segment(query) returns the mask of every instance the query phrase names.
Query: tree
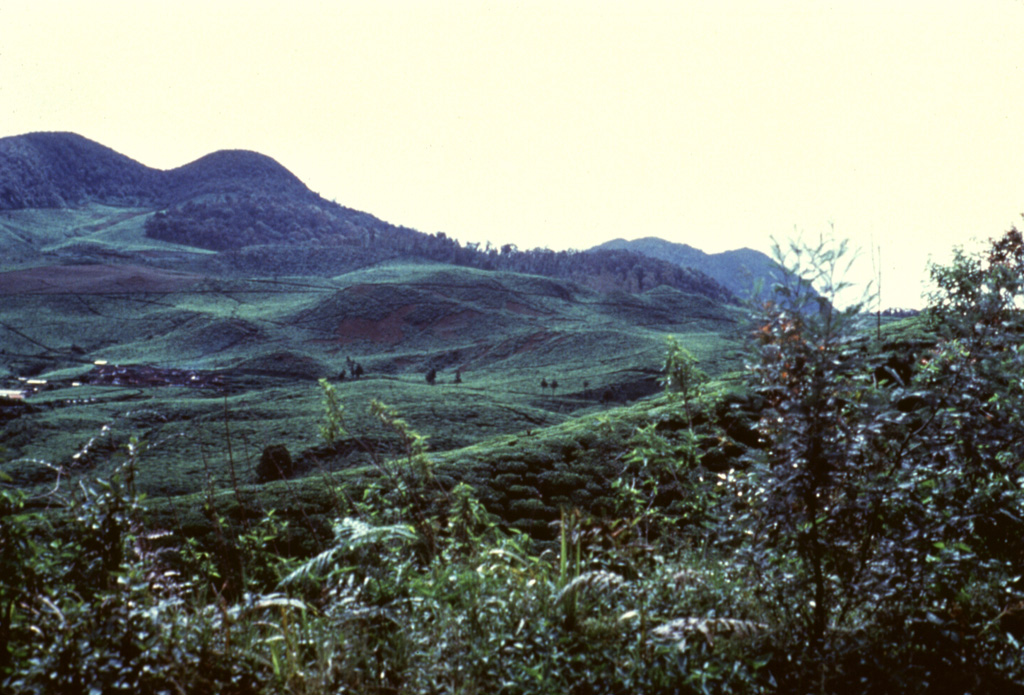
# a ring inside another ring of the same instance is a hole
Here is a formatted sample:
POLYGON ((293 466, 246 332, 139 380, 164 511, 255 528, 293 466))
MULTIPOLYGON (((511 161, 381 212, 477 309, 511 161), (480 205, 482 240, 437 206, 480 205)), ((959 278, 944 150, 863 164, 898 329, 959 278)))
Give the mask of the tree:
POLYGON ((845 284, 834 278, 846 252, 845 245, 792 246, 776 255, 788 272, 758 316, 751 388, 763 405, 759 431, 767 447, 746 472, 736 502, 737 528, 748 534, 747 556, 769 605, 786 629, 793 663, 815 664, 813 669, 794 669, 793 681, 782 688, 851 691, 867 672, 865 684, 887 679, 893 689, 907 691, 940 681, 952 691, 999 691, 1004 669, 1020 678, 1020 665, 1005 659, 1014 643, 990 627, 1008 596, 1016 596, 1024 527, 1020 463, 1024 458, 1022 355, 1014 336, 1023 324, 1019 302, 1022 274, 1013 259, 1021 244, 1012 238, 1004 244, 995 243, 987 261, 959 254, 951 266, 932 269, 938 285, 929 313, 942 339, 907 384, 876 384, 859 305, 840 311, 833 303, 845 284))
MULTIPOLYGON (((814 651, 820 650, 829 622, 836 616, 839 594, 834 575, 841 562, 831 552, 848 549, 849 538, 842 538, 844 525, 850 522, 847 505, 864 469, 857 448, 863 440, 864 411, 848 404, 865 403, 864 359, 855 344, 858 306, 841 313, 834 306, 835 297, 848 286, 835 278, 835 268, 846 251, 845 244, 834 248, 823 242, 814 248, 793 244, 786 253, 776 244, 776 258, 787 274, 757 319, 756 338, 758 353, 751 371, 753 389, 765 402, 760 424, 761 435, 770 443, 765 457, 753 471, 760 484, 755 490, 757 538, 769 545, 754 555, 760 570, 776 584, 787 585, 784 612, 801 619, 814 651), (797 571, 788 580, 778 561, 789 556, 797 560, 797 571)), ((669 381, 681 380, 676 387, 691 390, 689 361, 681 357, 669 372, 669 381)), ((850 579, 838 576, 840 583, 850 579)))
POLYGON ((256 469, 257 480, 262 483, 289 478, 295 473, 295 465, 290 453, 286 446, 282 444, 265 446, 256 469))

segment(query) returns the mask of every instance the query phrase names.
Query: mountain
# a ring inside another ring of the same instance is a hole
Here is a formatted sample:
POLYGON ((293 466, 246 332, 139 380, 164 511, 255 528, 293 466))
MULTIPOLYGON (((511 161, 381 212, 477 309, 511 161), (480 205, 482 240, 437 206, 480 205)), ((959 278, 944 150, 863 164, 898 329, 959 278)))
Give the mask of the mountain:
POLYGON ((759 279, 767 291, 780 272, 778 264, 767 255, 753 249, 745 248, 710 255, 689 245, 670 242, 654 237, 647 237, 631 241, 616 239, 597 246, 594 250, 609 250, 628 251, 669 262, 685 268, 699 269, 740 297, 750 298, 759 279))
POLYGON ((238 276, 295 274, 327 277, 384 262, 430 261, 482 269, 528 273, 569 280, 599 291, 643 292, 662 285, 723 302, 735 302, 734 293, 698 269, 687 268, 630 251, 606 249, 586 252, 519 251, 510 246, 480 249, 478 244, 462 245, 440 233, 430 235, 382 221, 372 215, 323 200, 277 161, 252 151, 218 151, 183 166, 167 171, 150 168, 99 144, 73 133, 35 133, 0 139, 0 212, 6 211, 0 229, 0 256, 16 266, 124 261, 179 271, 238 276), (50 211, 34 222, 28 211, 50 211), (76 219, 69 211, 89 211, 76 219))
POLYGON ((270 193, 316 204, 321 198, 312 192, 293 174, 275 160, 259 153, 243 150, 222 150, 205 156, 193 162, 166 172, 169 196, 166 202, 196 199, 204 195, 221 196, 234 193, 270 193))
POLYGON ((161 172, 147 167, 95 142, 71 133, 34 133, 21 136, 0 139, 0 209, 55 208, 81 205, 92 201, 123 205, 151 204, 159 197, 161 172))
MULTIPOLYGON (((345 409, 347 429, 389 456, 401 445, 372 412, 376 402, 394 404, 437 453, 509 436, 501 451, 527 460, 545 477, 601 452, 560 440, 551 452, 538 450, 536 431, 607 411, 660 392, 666 334, 679 338, 712 376, 734 375, 744 362, 738 342, 744 315, 731 291, 701 271, 624 250, 550 251, 463 244, 441 233, 424 234, 324 200, 279 163, 255 152, 221 151, 168 171, 155 170, 75 134, 43 133, 0 140, 0 389, 24 398, 0 403, 1 477, 45 500, 54 487, 82 477, 113 475, 133 442, 145 442, 145 460, 134 482, 154 498, 265 480, 257 469, 261 450, 282 446, 295 453, 302 475, 362 468, 369 459, 353 439, 337 450, 320 445, 316 434, 324 412, 319 378, 329 379, 345 409), (226 445, 225 456, 211 455, 216 441, 226 445)), ((537 497, 530 481, 512 485, 523 499, 537 497)), ((497 470, 519 477, 517 461, 497 470)), ((594 431, 592 419, 579 430, 594 431)))
POLYGON ((111 149, 73 133, 33 133, 16 137, 0 138, 0 210, 36 208, 71 208, 93 203, 99 204, 161 207, 209 195, 266 192, 313 201, 317 198, 290 172, 271 158, 249 151, 220 151, 178 168, 166 171, 150 168, 111 149))

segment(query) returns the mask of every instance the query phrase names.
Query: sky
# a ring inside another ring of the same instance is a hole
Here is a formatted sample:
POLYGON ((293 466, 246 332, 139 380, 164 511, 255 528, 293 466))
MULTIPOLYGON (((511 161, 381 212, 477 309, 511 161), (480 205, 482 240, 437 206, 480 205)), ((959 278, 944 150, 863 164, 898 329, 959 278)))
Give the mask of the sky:
POLYGON ((848 278, 862 286, 880 275, 883 306, 919 307, 928 261, 947 262, 954 245, 974 249, 1018 223, 1024 208, 1024 9, 1022 0, 871 2, 723 1, 441 0, 360 2, 193 2, 0 0, 0 137, 38 131, 74 131, 154 168, 173 169, 219 149, 251 149, 273 157, 326 199, 426 233, 441 231, 464 242, 514 243, 521 248, 584 249, 611 239, 656 236, 713 253, 743 247, 769 251, 773 240, 835 234, 860 252, 848 278))

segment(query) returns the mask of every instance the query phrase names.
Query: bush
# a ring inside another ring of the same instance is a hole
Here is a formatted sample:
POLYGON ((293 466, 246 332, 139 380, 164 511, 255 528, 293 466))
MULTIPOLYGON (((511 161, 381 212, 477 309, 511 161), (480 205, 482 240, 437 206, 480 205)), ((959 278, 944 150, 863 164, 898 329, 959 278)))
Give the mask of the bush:
MULTIPOLYGON (((1019 483, 1024 429, 1015 413, 1024 405, 1021 390, 1003 378, 1016 360, 1000 332, 1021 318, 1019 308, 1002 314, 989 339, 978 339, 976 325, 992 314, 988 302, 974 292, 976 282, 994 284, 999 295, 1003 268, 994 268, 983 280, 976 277, 979 267, 968 263, 937 271, 944 292, 932 311, 941 318, 956 306, 946 337, 924 368, 905 389, 877 384, 860 335, 858 306, 841 312, 833 304, 842 286, 832 278, 845 248, 792 247, 797 266, 760 317, 756 331, 758 346, 752 387, 764 403, 759 430, 768 447, 739 481, 742 498, 734 500, 734 512, 748 538, 742 551, 759 578, 765 605, 790 638, 781 644, 792 663, 776 673, 788 690, 816 687, 845 692, 894 688, 904 692, 927 691, 937 681, 965 691, 997 692, 1010 678, 1020 678, 1020 664, 1006 672, 1002 655, 1014 647, 1011 638, 990 628, 1008 592, 1012 596, 1021 561, 985 531, 997 525, 999 538, 1020 538, 1024 532, 1024 499, 1019 483), (910 393, 920 400, 922 411, 911 418, 897 406, 910 393)), ((1001 289, 1021 288, 1019 279, 1001 289)))

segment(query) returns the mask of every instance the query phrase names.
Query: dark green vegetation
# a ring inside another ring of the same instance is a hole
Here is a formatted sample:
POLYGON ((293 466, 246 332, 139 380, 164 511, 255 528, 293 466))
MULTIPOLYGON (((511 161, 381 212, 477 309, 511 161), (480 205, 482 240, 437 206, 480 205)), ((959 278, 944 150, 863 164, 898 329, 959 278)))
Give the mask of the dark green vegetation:
POLYGON ((625 403, 655 392, 664 333, 686 334, 693 349, 719 374, 740 367, 734 341, 741 309, 728 303, 730 293, 703 274, 627 253, 560 253, 462 246, 442 235, 425 235, 322 200, 273 160, 248 152, 219 152, 170 172, 152 170, 80 137, 66 134, 37 134, 0 142, 0 248, 4 260, 0 280, 0 376, 4 388, 26 388, 26 379, 45 380, 23 406, 10 406, 3 430, 6 461, 0 470, 37 496, 58 480, 108 474, 131 435, 147 442, 148 454, 135 482, 150 496, 179 494, 232 482, 259 482, 258 461, 264 447, 283 444, 295 460, 294 474, 353 467, 360 457, 349 447, 333 453, 308 440, 309 422, 319 413, 318 378, 337 382, 355 428, 375 438, 367 411, 373 397, 401 405, 439 453, 497 436, 560 423, 576 414, 625 403), (545 376, 561 384, 557 391, 538 388, 545 376), (434 369, 436 389, 428 389, 424 377, 434 369), (230 456, 223 444, 229 432, 234 443, 230 456))
POLYGON ((648 237, 629 241, 619 238, 600 245, 596 249, 633 252, 649 257, 666 261, 682 267, 698 268, 737 295, 743 297, 751 297, 760 281, 762 287, 762 298, 769 298, 772 283, 781 279, 783 274, 777 262, 761 252, 746 248, 713 254, 709 254, 685 244, 672 243, 655 237, 648 237))
POLYGON ((600 291, 641 291, 662 285, 728 302, 734 295, 701 271, 629 252, 601 250, 583 252, 519 251, 512 245, 480 248, 478 244, 461 245, 441 232, 424 234, 324 200, 271 158, 248 151, 219 151, 171 171, 153 170, 80 136, 66 133, 38 133, 0 140, 0 241, 6 268, 137 260, 148 266, 225 276, 312 275, 329 277, 385 261, 430 261, 483 269, 535 274, 569 280, 600 291))
MULTIPOLYGON (((838 249, 806 249, 752 321, 719 294, 654 283, 630 269, 605 293, 571 281, 572 269, 541 276, 410 253, 386 259, 351 252, 358 244, 294 239, 274 214, 251 213, 269 227, 236 249, 217 235, 216 208, 229 219, 251 209, 237 199, 267 176, 204 176, 233 192, 163 202, 167 217, 154 222, 153 196, 167 195, 166 178, 103 176, 77 188, 52 172, 42 177, 69 207, 1 212, 5 243, 22 254, 2 275, 3 366, 10 385, 39 389, 24 401, 0 400, 4 451, 0 492, 0 677, 5 692, 335 693, 1023 692, 1024 518, 1021 350, 1024 244, 1015 230, 993 244, 990 254, 934 269, 938 290, 924 316, 885 325, 831 306, 838 249), (153 226, 176 221, 186 230, 213 225, 186 247, 153 226)), ((100 170, 129 166, 112 154, 95 160, 100 170)), ((516 257, 512 251, 470 250, 472 258, 516 257)), ((431 248, 463 248, 409 231, 431 248)), ((29 200, 21 188, 0 200, 29 200)))

